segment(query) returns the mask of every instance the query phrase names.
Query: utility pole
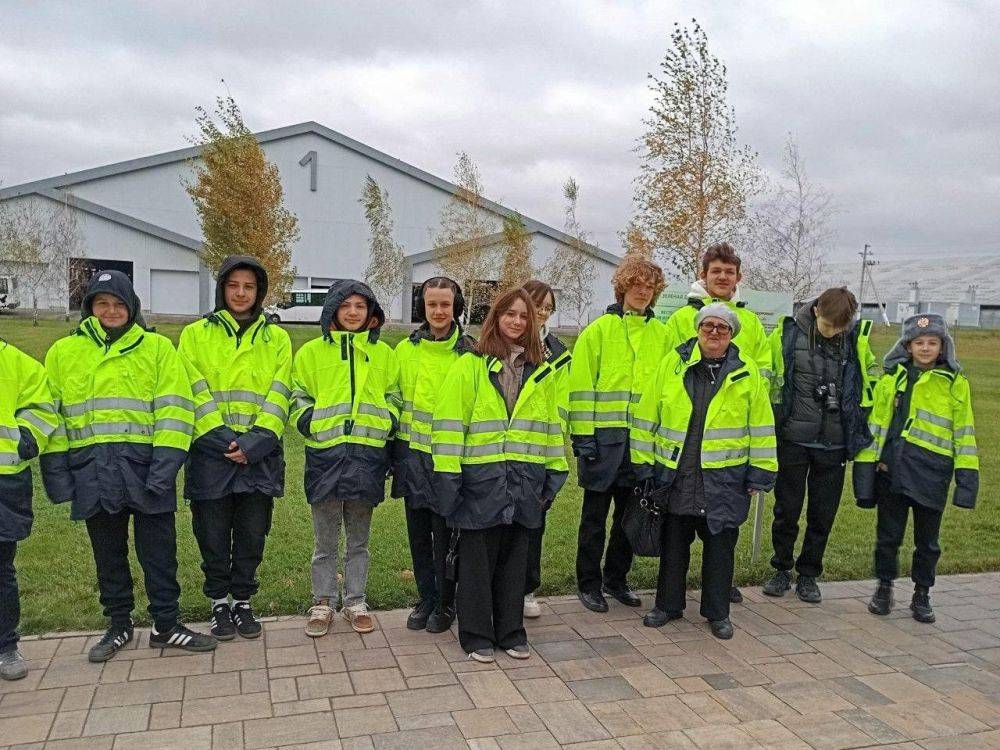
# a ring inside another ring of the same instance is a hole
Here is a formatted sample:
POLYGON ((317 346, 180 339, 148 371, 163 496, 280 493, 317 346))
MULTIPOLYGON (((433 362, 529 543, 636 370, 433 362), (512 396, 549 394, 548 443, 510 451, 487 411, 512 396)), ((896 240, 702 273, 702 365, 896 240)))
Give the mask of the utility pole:
POLYGON ((863 300, 867 268, 869 264, 868 257, 870 245, 865 243, 863 252, 859 253, 862 258, 861 276, 858 300, 859 306, 863 304, 863 300))

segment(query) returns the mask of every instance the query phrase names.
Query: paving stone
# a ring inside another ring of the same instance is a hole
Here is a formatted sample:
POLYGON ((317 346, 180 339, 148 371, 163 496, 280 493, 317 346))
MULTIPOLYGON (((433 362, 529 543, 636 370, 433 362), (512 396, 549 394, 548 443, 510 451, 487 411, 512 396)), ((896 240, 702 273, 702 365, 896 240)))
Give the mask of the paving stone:
POLYGON ((390 668, 353 671, 349 673, 349 678, 356 693, 370 693, 403 690, 407 687, 402 674, 397 667, 390 668))
POLYGON ((692 693, 677 695, 678 699, 686 706, 691 709, 707 724, 736 724, 740 721, 712 697, 712 693, 692 693))
POLYGON ((902 742, 908 739, 884 722, 862 709, 836 711, 837 715, 846 720, 869 736, 878 743, 902 742))
POLYGON ((470 709, 475 707, 462 687, 456 685, 395 692, 385 696, 395 716, 408 716, 445 711, 452 711, 470 709))
POLYGON ((212 734, 211 727, 205 726, 181 729, 170 729, 129 734, 121 734, 116 737, 113 746, 114 750, 175 750, 180 747, 186 750, 212 750, 212 734))
POLYGON ((198 654, 163 657, 134 661, 130 675, 130 680, 150 680, 171 677, 178 677, 211 673, 213 669, 213 653, 198 654))
POLYGON ((525 700, 504 672, 498 670, 478 672, 465 673, 458 676, 459 681, 477 708, 487 708, 523 704, 525 700))
POLYGON ((397 725, 389 708, 383 705, 365 707, 341 709, 334 712, 340 737, 350 737, 391 732, 397 731, 397 725))
MULTIPOLYGON (((396 667, 397 662, 392 650, 388 648, 380 648, 376 649, 362 649, 345 651, 342 655, 349 670, 363 670, 396 667)), ((466 658, 463 651, 463 658, 466 658)))
POLYGON ((95 692, 91 706, 95 708, 146 704, 158 701, 178 701, 182 699, 184 692, 184 678, 175 677, 102 685, 98 686, 95 692))
POLYGON ((854 677, 843 677, 820 681, 825 685, 842 697, 858 707, 865 708, 876 705, 884 705, 892 702, 889 698, 854 677))
POLYGON ((676 678, 714 674, 719 672, 719 666, 704 656, 693 654, 687 654, 680 656, 673 656, 659 657, 652 659, 653 663, 671 678, 676 678))
POLYGON ((542 731, 546 728, 532 708, 527 705, 506 706, 506 710, 511 719, 517 727, 520 733, 528 733, 542 731))
POLYGON ((324 741, 338 737, 333 713, 315 713, 265 719, 246 720, 243 725, 245 750, 255 750, 292 744, 324 741))
POLYGON ((114 739, 114 735, 104 735, 106 736, 79 738, 56 740, 50 740, 43 746, 48 750, 112 750, 114 739))
POLYGON ((170 729, 180 727, 182 704, 180 701, 157 703, 152 704, 149 727, 150 730, 170 729))
POLYGON ((859 681, 882 694, 894 702, 925 701, 932 701, 942 697, 939 693, 907 675, 898 673, 863 676, 858 677, 859 681))
POLYGON ((372 735, 375 750, 412 750, 416 748, 434 748, 434 750, 468 750, 468 744, 457 727, 436 727, 430 728, 410 730, 392 733, 372 735))
POLYGON ((843 748, 860 747, 873 744, 873 739, 849 722, 834 714, 815 714, 810 716, 784 717, 777 720, 817 750, 839 750, 843 748))
POLYGON ((307 664, 318 664, 318 656, 315 646, 311 644, 266 650, 267 665, 268 668, 307 664))
POLYGON ((909 739, 918 740, 934 737, 989 730, 988 726, 943 701, 934 701, 921 703, 913 702, 874 707, 867 709, 871 714, 902 734, 909 739))
POLYGON ((264 692, 269 690, 268 670, 264 669, 250 669, 239 671, 241 692, 245 694, 257 692, 264 692))
POLYGON ((298 692, 295 678, 283 678, 269 681, 269 688, 270 700, 272 704, 281 702, 298 700, 298 692))
POLYGON ((44 689, 97 684, 103 665, 99 664, 93 664, 80 656, 54 657, 38 683, 38 689, 44 689))
POLYGON ((557 750, 560 746, 553 736, 547 731, 539 731, 535 732, 512 735, 508 735, 497 738, 501 749, 504 750, 550 750, 554 748, 557 750))
POLYGON ((244 746, 243 739, 243 726, 241 722, 234 722, 230 723, 212 725, 212 746, 213 750, 243 750, 244 746))
POLYGON ((54 720, 48 736, 50 740, 73 738, 81 736, 88 712, 83 710, 77 710, 58 713, 54 720))
POLYGON ((182 709, 182 727, 217 723, 221 717, 228 722, 271 716, 271 705, 268 693, 254 693, 254 694, 185 700, 182 709))
POLYGON ((387 701, 384 694, 376 693, 378 694, 372 694, 352 695, 329 698, 332 709, 336 710, 350 708, 358 708, 370 706, 387 705, 387 701))
POLYGON ((718 701, 729 711, 742 721, 748 721, 757 719, 776 718, 797 713, 793 709, 762 687, 752 687, 716 691, 710 695, 718 701))
POLYGON ((683 732, 691 739, 698 748, 707 748, 711 750, 738 749, 757 746, 753 739, 747 734, 735 726, 720 724, 687 729, 683 732))
POLYGON ((810 681, 767 686, 766 689, 778 698, 802 714, 819 713, 829 713, 849 710, 855 707, 821 682, 813 680, 810 681))
POLYGON ((757 720, 740 724, 740 729, 748 734, 766 750, 811 750, 810 746, 777 721, 772 719, 757 720))
POLYGON ((583 680, 567 682, 566 686, 573 692, 578 699, 585 702, 596 702, 629 699, 641 696, 623 677, 608 677, 589 680, 583 680))
POLYGON ((817 679, 822 679, 851 676, 850 672, 825 655, 818 653, 788 654, 787 659, 817 679))
POLYGON ((452 713, 444 712, 435 713, 404 717, 399 717, 396 721, 399 731, 414 729, 448 726, 453 726, 456 724, 452 713))
POLYGON ((330 699, 322 698, 316 699, 289 701, 278 703, 272 705, 272 712, 275 717, 322 712, 330 712, 330 699))
POLYGON ((432 674, 451 673, 451 669, 447 661, 436 649, 433 653, 406 655, 396 657, 400 670, 405 677, 423 676, 432 674))
POLYGON ((613 737, 619 738, 625 736, 643 734, 644 730, 628 714, 618 702, 607 702, 588 705, 588 709, 613 737))
POLYGON ((630 718, 643 728, 645 732, 657 733, 683 729, 702 725, 704 721, 690 708, 679 700, 678 696, 661 696, 620 701, 619 705, 626 711, 630 718))
POLYGON ((520 680, 513 682, 527 703, 532 704, 547 701, 553 701, 572 700, 575 696, 561 679, 553 677, 520 680))
POLYGON ((350 695, 355 692, 348 673, 336 673, 301 677, 297 678, 298 696, 302 699, 307 699, 350 695))
POLYGON ((419 676, 406 679, 407 688, 414 689, 447 685, 452 684, 457 684, 457 678, 455 674, 449 672, 448 674, 435 674, 419 676))
POLYGON ((604 677, 612 677, 617 675, 618 671, 605 660, 599 657, 588 659, 580 659, 554 662, 549 665, 553 672, 564 681, 571 681, 585 679, 594 679, 604 677))
POLYGON ((825 655, 852 674, 856 676, 892 672, 891 668, 852 645, 839 639, 820 640, 812 643, 817 651, 825 655))
POLYGON ((61 705, 59 710, 80 710, 90 708, 96 688, 93 686, 79 686, 67 688, 61 705))
POLYGON ((633 737, 618 738, 619 744, 626 750, 695 750, 697 746, 681 731, 672 731, 633 737))
POLYGON ((504 708, 483 708, 464 711, 457 711, 452 713, 452 718, 465 738, 470 739, 482 737, 492 737, 517 733, 518 729, 504 708))
POLYGON ((267 664, 264 644, 259 642, 231 644, 223 644, 213 652, 214 658, 214 672, 224 672, 266 668, 267 664))
POLYGON ((151 708, 148 704, 119 707, 99 708, 92 709, 89 713, 83 732, 85 736, 123 733, 144 731, 147 727, 151 708))
POLYGON ((347 670, 343 652, 334 651, 319 654, 318 660, 321 672, 326 673, 336 673, 343 672, 347 670))
POLYGON ((558 742, 564 744, 604 739, 611 737, 607 731, 586 708, 579 700, 535 704, 532 708, 558 742))
POLYGON ((559 641, 547 643, 541 643, 534 646, 535 650, 545 661, 551 665, 557 662, 595 658, 600 655, 584 640, 575 641, 559 641))
POLYGON ((215 697, 229 695, 239 695, 242 691, 240 676, 241 672, 226 672, 212 674, 189 676, 184 679, 184 699, 191 699, 205 697, 215 697))
POLYGON ((65 693, 65 688, 55 688, 55 689, 9 693, 0 697, 0 719, 42 713, 55 713, 59 708, 65 693))

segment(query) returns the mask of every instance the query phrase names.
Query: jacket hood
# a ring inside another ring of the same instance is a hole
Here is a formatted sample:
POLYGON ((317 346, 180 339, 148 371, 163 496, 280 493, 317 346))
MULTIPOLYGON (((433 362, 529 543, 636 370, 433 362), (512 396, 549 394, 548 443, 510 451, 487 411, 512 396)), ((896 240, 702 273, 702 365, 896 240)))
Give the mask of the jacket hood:
POLYGON ((815 323, 816 316, 814 310, 818 297, 806 301, 795 313, 793 317, 796 323, 803 332, 808 334, 812 329, 815 323))
MULTIPOLYGON (((615 302, 606 308, 606 314, 612 314, 621 317, 625 315, 624 307, 622 303, 615 302)), ((648 320, 654 317, 654 306, 649 306, 643 314, 646 319, 648 320)))
POLYGON ((324 338, 329 338, 330 328, 332 324, 335 330, 340 330, 336 321, 336 312, 340 305, 352 294, 358 294, 367 300, 369 316, 368 320, 361 330, 368 330, 370 342, 377 341, 380 334, 380 330, 385 322, 385 315, 374 294, 370 287, 362 281, 348 279, 334 282, 330 287, 326 296, 320 318, 320 324, 323 331, 324 338))
POLYGON ((460 324, 454 321, 447 337, 445 339, 436 341, 430 336, 429 324, 425 322, 411 332, 408 338, 413 345, 418 345, 422 341, 427 341, 438 343, 454 338, 454 343, 452 348, 456 353, 461 354, 474 351, 476 342, 472 336, 464 333, 460 324))
POLYGON ((225 258, 220 266, 217 276, 214 313, 226 309, 224 289, 227 277, 232 271, 242 268, 252 270, 257 280, 258 289, 251 317, 255 319, 260 315, 268 290, 268 278, 266 270, 256 258, 246 255, 230 255, 225 258))
MULTIPOLYGON (((691 288, 688 294, 688 298, 694 298, 702 300, 706 298, 712 298, 712 295, 707 291, 701 279, 697 279, 692 283, 691 288)), ((739 286, 737 285, 729 302, 736 303, 741 302, 739 286)))
POLYGON ((922 335, 934 335, 940 338, 942 342, 942 349, 938 361, 956 373, 960 372, 962 368, 957 356, 954 341, 950 334, 947 324, 941 315, 927 313, 910 316, 903 322, 900 337, 884 358, 883 364, 886 372, 893 372, 897 365, 904 363, 911 357, 905 348, 912 340, 922 335))
POLYGON ((120 299, 125 303, 129 311, 129 319, 123 328, 127 328, 136 322, 145 329, 145 323, 141 315, 141 303, 135 292, 131 281, 126 274, 116 270, 98 271, 91 279, 81 303, 81 321, 93 315, 92 303, 94 298, 99 294, 104 293, 111 294, 120 299))

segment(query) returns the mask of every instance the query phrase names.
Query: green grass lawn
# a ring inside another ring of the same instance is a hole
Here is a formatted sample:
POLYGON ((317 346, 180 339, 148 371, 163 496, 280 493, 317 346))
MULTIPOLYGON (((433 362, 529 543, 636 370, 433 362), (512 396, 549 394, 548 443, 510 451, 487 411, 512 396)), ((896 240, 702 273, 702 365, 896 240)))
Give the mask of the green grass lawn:
MULTIPOLYGON (((70 522, 68 506, 53 506, 47 501, 36 471, 35 524, 31 537, 20 544, 17 560, 22 603, 22 632, 103 628, 91 548, 83 524, 70 522)), ((962 331, 958 335, 958 352, 973 385, 982 469, 979 507, 971 513, 949 506, 943 522, 941 573, 1000 569, 1000 512, 994 502, 998 485, 1000 418, 1000 332, 962 331)), ((286 441, 288 464, 287 495, 277 503, 273 527, 259 574, 262 586, 254 605, 264 614, 304 613, 310 599, 311 520, 302 489, 303 459, 302 440, 291 430, 286 441)), ((403 607, 415 600, 402 503, 390 500, 376 508, 372 530, 369 602, 375 608, 403 607)), ((575 590, 575 544, 581 498, 574 471, 549 514, 543 556, 543 594, 567 593, 575 590)), ((826 580, 870 577, 875 513, 856 509, 848 489, 826 555, 826 580)), ((183 617, 192 622, 208 619, 208 604, 202 593, 198 551, 192 534, 189 509, 181 502, 177 518, 183 617)), ((41 360, 52 341, 68 332, 73 324, 45 319, 37 328, 24 318, 4 316, 0 318, 0 336, 41 360)), ((739 584, 759 584, 769 573, 769 521, 773 497, 769 496, 762 557, 754 566, 750 562, 750 527, 745 525, 737 552, 736 579, 739 584)), ((630 582, 638 588, 655 587, 656 561, 644 558, 637 559, 630 582)), ((319 333, 317 326, 288 326, 295 349, 319 333)), ((872 344, 878 355, 886 352, 896 333, 880 326, 872 344)), ((164 323, 157 330, 176 341, 182 326, 164 323)), ((145 599, 140 595, 135 614, 138 620, 148 622, 145 599)), ((901 552, 902 570, 908 571, 912 545, 907 543, 901 552)), ((694 555, 690 584, 697 587, 701 568, 694 555)), ((388 329, 384 338, 394 345, 405 333, 388 329)), ((141 570, 133 562, 135 581, 142 581, 141 570)))

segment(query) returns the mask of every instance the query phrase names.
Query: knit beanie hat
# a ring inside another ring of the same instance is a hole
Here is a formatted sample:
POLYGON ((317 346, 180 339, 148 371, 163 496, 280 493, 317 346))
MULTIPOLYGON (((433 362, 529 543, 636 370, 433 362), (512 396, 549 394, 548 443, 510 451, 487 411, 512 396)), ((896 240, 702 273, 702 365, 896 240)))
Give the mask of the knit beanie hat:
POLYGON ((900 337, 884 359, 884 367, 887 372, 894 370, 896 366, 909 358, 909 354, 906 348, 908 344, 918 337, 924 335, 934 335, 942 340, 942 348, 940 358, 951 369, 955 372, 961 371, 961 366, 956 357, 955 344, 944 319, 940 314, 923 313, 908 317, 902 324, 900 337))
POLYGON ((732 336, 734 337, 740 332, 741 324, 738 315, 727 304, 720 302, 715 302, 701 308, 698 312, 695 319, 696 330, 706 318, 712 317, 720 319, 728 324, 732 330, 732 336))

